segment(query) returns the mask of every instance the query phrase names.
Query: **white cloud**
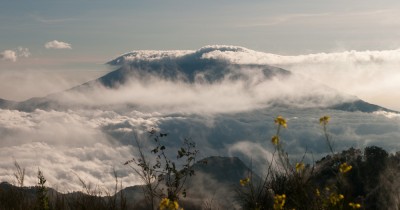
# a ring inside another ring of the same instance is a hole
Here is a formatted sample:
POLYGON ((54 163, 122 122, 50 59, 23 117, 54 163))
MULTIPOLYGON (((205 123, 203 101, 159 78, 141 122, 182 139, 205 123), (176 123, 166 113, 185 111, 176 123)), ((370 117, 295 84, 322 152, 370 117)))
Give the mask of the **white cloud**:
POLYGON ((54 40, 52 41, 48 41, 50 42, 45 43, 45 48, 48 49, 72 49, 71 44, 65 42, 54 40))
POLYGON ((133 142, 132 130, 146 131, 150 127, 156 127, 156 119, 150 114, 145 114, 138 112, 129 112, 121 115, 111 111, 90 110, 70 111, 62 112, 37 110, 31 113, 0 109, 0 131, 3 137, 0 146, 0 181, 13 181, 12 173, 13 169, 13 159, 17 160, 21 166, 27 168, 26 185, 35 185, 36 179, 36 171, 38 167, 42 169, 49 183, 53 187, 59 186, 61 191, 74 190, 81 190, 80 184, 75 174, 79 175, 82 179, 92 184, 111 189, 115 181, 112 175, 112 168, 116 169, 120 178, 123 178, 125 187, 138 183, 138 179, 135 178, 128 167, 121 165, 135 155, 132 144, 126 142, 133 142), (117 140, 111 136, 126 135, 132 138, 123 143, 122 137, 117 140), (131 130, 121 130, 122 127, 127 127, 131 130))
POLYGON ((30 57, 31 54, 28 48, 19 47, 13 50, 5 50, 2 52, 0 52, 0 60, 2 60, 16 62, 18 58, 24 57, 25 58, 30 57))
POLYGON ((317 83, 295 75, 286 76, 278 75, 271 78, 265 77, 261 69, 255 68, 245 68, 238 70, 246 75, 247 79, 237 80, 232 80, 232 76, 229 74, 220 81, 213 83, 202 82, 201 78, 193 83, 189 83, 181 81, 162 79, 158 76, 134 77, 123 85, 116 89, 111 89, 98 84, 85 91, 72 91, 59 95, 58 100, 65 104, 74 104, 98 107, 113 105, 118 106, 129 104, 135 106, 137 110, 148 112, 175 113, 192 113, 211 114, 239 112, 268 107, 273 103, 289 104, 298 107, 308 108, 313 107, 326 107, 343 102, 354 101, 355 97, 342 94, 334 90, 317 83))
MULTIPOLYGON (((335 150, 339 151, 350 146, 361 148, 370 145, 379 145, 392 152, 398 150, 397 140, 400 136, 398 129, 398 118, 390 119, 379 115, 362 113, 351 113, 331 110, 307 109, 294 109, 274 108, 231 114, 219 114, 214 116, 212 125, 208 124, 209 119, 201 115, 165 115, 157 113, 146 113, 135 111, 121 111, 117 112, 88 109, 83 110, 53 111, 37 110, 29 113, 10 110, 0 110, 0 131, 2 135, 0 159, 0 181, 13 181, 13 159, 17 160, 21 166, 27 168, 26 185, 36 185, 36 171, 38 167, 42 169, 50 186, 55 187, 62 191, 75 190, 80 190, 81 186, 75 174, 94 185, 99 185, 111 190, 115 182, 112 173, 112 167, 116 169, 125 187, 140 183, 131 170, 121 164, 135 156, 136 152, 134 148, 134 131, 138 131, 138 135, 147 136, 146 131, 152 127, 158 128, 169 133, 166 143, 169 151, 174 158, 176 150, 172 148, 180 146, 182 138, 190 137, 197 145, 202 157, 213 155, 220 155, 225 156, 232 155, 240 157, 244 162, 249 163, 251 159, 256 167, 270 159, 274 148, 270 141, 270 136, 274 135, 276 129, 273 120, 276 115, 281 114, 288 120, 288 128, 281 131, 281 139, 292 160, 297 161, 301 159, 306 147, 317 159, 328 152, 318 120, 321 115, 328 114, 332 116, 329 126, 335 145, 335 150)), ((151 141, 143 141, 144 145, 151 146, 151 141)), ((307 156, 308 161, 312 160, 311 156, 307 156)))
POLYGON ((11 50, 6 50, 0 53, 0 59, 2 60, 16 62, 17 60, 17 55, 15 51, 11 50))
POLYGON ((277 66, 283 66, 305 64, 337 63, 365 64, 369 64, 373 63, 378 64, 388 62, 400 62, 400 49, 379 51, 348 51, 328 53, 321 53, 301 55, 287 56, 274 54, 255 51, 246 48, 231 46, 234 50, 222 50, 217 46, 208 46, 201 49, 209 49, 202 56, 203 58, 222 59, 227 60, 233 63, 242 64, 265 64, 277 66))

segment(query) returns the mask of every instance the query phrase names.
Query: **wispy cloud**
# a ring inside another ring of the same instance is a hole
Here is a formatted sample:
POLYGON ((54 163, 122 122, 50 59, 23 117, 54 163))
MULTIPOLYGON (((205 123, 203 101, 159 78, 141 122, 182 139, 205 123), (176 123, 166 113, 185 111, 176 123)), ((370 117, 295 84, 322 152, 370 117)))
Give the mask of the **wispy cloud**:
POLYGON ((31 56, 31 54, 28 48, 20 47, 19 46, 16 50, 18 58, 19 57, 24 57, 26 58, 31 56))
POLYGON ((272 26, 286 23, 290 22, 294 20, 306 20, 312 18, 318 18, 325 17, 331 15, 331 13, 294 13, 296 14, 292 14, 280 15, 271 17, 260 19, 250 21, 244 24, 244 23, 237 25, 237 27, 245 27, 243 28, 251 27, 255 27, 272 26))
POLYGON ((37 21, 41 23, 49 24, 53 24, 67 22, 80 20, 76 18, 45 18, 38 15, 31 15, 32 18, 37 21))
POLYGON ((50 41, 46 43, 45 44, 45 48, 48 49, 72 49, 71 44, 61 41, 53 40, 54 41, 50 41))
POLYGON ((383 9, 379 10, 356 11, 350 12, 337 12, 315 13, 300 13, 282 14, 269 16, 261 18, 251 19, 244 19, 239 21, 236 27, 242 27, 246 28, 251 27, 277 26, 281 25, 294 24, 302 24, 304 27, 311 24, 316 25, 327 25, 335 23, 342 26, 349 25, 349 26, 360 25, 372 24, 398 25, 398 22, 394 21, 399 18, 399 11, 392 9, 383 9))

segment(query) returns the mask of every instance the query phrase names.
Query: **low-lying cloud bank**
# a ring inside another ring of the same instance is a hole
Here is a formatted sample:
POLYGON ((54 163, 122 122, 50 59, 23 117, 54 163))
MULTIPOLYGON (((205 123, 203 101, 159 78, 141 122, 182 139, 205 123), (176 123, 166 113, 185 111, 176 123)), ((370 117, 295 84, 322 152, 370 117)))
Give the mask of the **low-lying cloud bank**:
POLYGON ((124 177, 124 185, 138 184, 138 180, 122 164, 136 154, 132 146, 134 141, 133 131, 137 129, 137 133, 144 132, 152 127, 156 127, 157 119, 148 114, 133 112, 120 115, 111 111, 91 110, 69 111, 63 112, 38 110, 29 113, 10 110, 0 110, 0 128, 2 135, 1 142, 0 169, 0 180, 13 182, 14 160, 18 161, 21 166, 26 168, 27 174, 26 185, 35 185, 37 168, 42 169, 50 185, 54 187, 59 186, 61 191, 82 189, 77 176, 90 183, 111 189, 113 181, 113 168, 117 171, 118 175, 124 177))
POLYGON ((352 101, 358 98, 346 95, 325 86, 302 77, 290 76, 284 77, 280 75, 270 78, 266 78, 260 69, 244 69, 248 77, 246 80, 231 80, 228 76, 220 81, 214 83, 202 82, 189 83, 181 81, 161 79, 155 76, 134 78, 117 88, 107 88, 98 83, 88 89, 68 92, 58 98, 62 104, 78 104, 89 106, 131 105, 135 109, 147 112, 202 114, 208 115, 222 113, 230 113, 246 111, 268 107, 279 103, 303 108, 320 107, 327 107, 344 102, 352 101))
POLYGON ((0 126, 2 135, 0 160, 0 180, 13 182, 14 160, 27 169, 26 185, 33 185, 37 182, 36 177, 37 167, 43 171, 50 186, 58 187, 62 191, 80 190, 81 188, 77 175, 93 186, 98 185, 111 190, 115 182, 113 175, 114 168, 126 187, 139 183, 138 179, 129 167, 123 166, 124 162, 137 155, 135 138, 139 139, 148 151, 151 147, 152 138, 147 138, 147 131, 153 127, 169 134, 164 142, 171 157, 175 157, 177 149, 185 137, 195 141, 200 152, 200 158, 211 156, 239 156, 246 164, 253 160, 253 165, 256 169, 270 159, 274 148, 270 140, 276 129, 273 120, 276 115, 281 114, 288 120, 288 128, 281 131, 281 139, 292 160, 296 161, 300 160, 306 150, 311 154, 306 156, 307 161, 311 161, 329 153, 318 119, 323 115, 328 114, 332 117, 329 127, 336 152, 350 147, 363 148, 369 145, 381 146, 391 152, 399 150, 397 141, 400 137, 399 128, 399 117, 389 118, 378 114, 356 113, 321 109, 300 109, 270 108, 246 112, 221 114, 210 116, 200 115, 145 113, 136 111, 122 112, 95 110, 44 111, 24 112, 5 110, 0 110, 0 126))

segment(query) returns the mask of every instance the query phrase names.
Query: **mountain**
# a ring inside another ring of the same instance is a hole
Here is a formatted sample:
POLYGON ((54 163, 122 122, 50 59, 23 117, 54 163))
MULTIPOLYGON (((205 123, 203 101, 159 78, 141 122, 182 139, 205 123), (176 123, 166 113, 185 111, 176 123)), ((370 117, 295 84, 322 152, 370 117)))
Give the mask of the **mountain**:
MULTIPOLYGON (((333 109, 353 112, 358 111, 365 112, 386 111, 395 112, 388 109, 368 103, 355 97, 341 93, 315 81, 311 81, 294 74, 287 70, 269 65, 235 63, 227 59, 209 56, 211 54, 218 52, 231 53, 233 58, 236 53, 247 51, 249 49, 233 46, 221 46, 217 45, 204 47, 196 51, 136 51, 124 54, 106 63, 117 68, 117 69, 97 79, 62 92, 49 95, 45 97, 34 98, 18 103, 8 103, 0 101, 0 108, 12 108, 24 111, 32 111, 36 109, 53 110, 65 110, 77 108, 98 108, 117 109, 124 108, 137 109, 142 105, 138 105, 140 98, 133 98, 129 100, 116 101, 111 99, 107 101, 102 95, 106 92, 113 92, 107 97, 112 98, 122 89, 129 92, 142 91, 135 89, 139 84, 139 88, 157 87, 161 82, 177 84, 184 83, 187 87, 205 89, 209 86, 224 85, 245 85, 240 90, 253 95, 263 94, 266 100, 261 97, 257 100, 262 106, 277 105, 285 107, 313 107, 333 109), (266 93, 262 93, 258 88, 266 85, 266 93)), ((157 94, 154 90, 150 94, 157 94)))
POLYGON ((230 79, 247 79, 245 71, 249 71, 261 68, 266 78, 271 78, 277 75, 287 75, 291 73, 286 70, 268 65, 248 64, 236 64, 223 59, 207 58, 205 56, 206 54, 214 51, 237 52, 245 50, 245 48, 233 46, 216 46, 207 46, 195 51, 136 51, 122 55, 107 63, 113 66, 122 66, 121 68, 102 77, 98 80, 105 86, 112 87, 116 84, 120 84, 124 83, 131 73, 142 73, 156 75, 162 78, 171 79, 182 79, 189 82, 193 82, 197 79, 202 79, 208 82, 214 82, 222 79, 228 75, 230 79))
POLYGON ((334 105, 328 108, 339 110, 353 112, 358 111, 362 112, 371 113, 378 111, 383 111, 395 113, 399 113, 399 112, 392 110, 376 105, 366 102, 362 100, 357 100, 350 102, 346 102, 339 104, 334 105))

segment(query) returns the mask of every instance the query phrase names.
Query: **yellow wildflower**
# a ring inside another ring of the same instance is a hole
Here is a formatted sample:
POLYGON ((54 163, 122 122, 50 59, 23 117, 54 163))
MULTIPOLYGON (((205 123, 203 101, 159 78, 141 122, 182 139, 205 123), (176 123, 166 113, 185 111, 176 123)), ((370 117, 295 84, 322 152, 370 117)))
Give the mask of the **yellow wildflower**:
POLYGON ((279 143, 279 136, 275 135, 274 135, 271 140, 274 145, 278 145, 279 143))
POLYGON ((349 205, 351 207, 354 209, 358 209, 361 208, 361 204, 357 203, 350 202, 349 205))
POLYGON ((160 210, 163 210, 168 208, 170 201, 168 198, 163 198, 160 203, 159 206, 160 210))
POLYGON ((328 116, 324 116, 320 118, 320 124, 326 125, 326 123, 327 125, 330 119, 330 117, 328 116))
MULTIPOLYGON (((171 200, 167 198, 163 198, 160 202, 159 207, 160 210, 179 210, 179 205, 177 201, 171 201, 171 200)), ((183 210, 182 208, 181 210, 183 210)))
POLYGON ((343 174, 346 173, 352 169, 352 166, 347 164, 346 162, 344 163, 342 163, 339 167, 340 174, 341 173, 343 174))
POLYGON ((279 125, 280 126, 284 126, 282 127, 287 128, 287 123, 285 119, 281 116, 278 116, 275 120, 274 122, 276 122, 274 123, 279 125))
POLYGON ((332 193, 329 197, 329 199, 330 203, 334 206, 338 204, 343 198, 344 200, 344 196, 341 194, 332 193))
POLYGON ((174 201, 171 206, 171 204, 170 203, 170 208, 172 206, 173 208, 171 209, 178 210, 179 206, 178 202, 176 201, 174 201))
POLYGON ((300 162, 301 163, 296 163, 295 169, 296 167, 296 172, 302 172, 300 171, 304 170, 305 166, 304 163, 300 162))
POLYGON ((276 210, 283 210, 284 204, 285 206, 286 195, 284 194, 280 195, 275 195, 274 198, 274 202, 273 209, 276 210))
POLYGON ((240 180, 240 185, 243 186, 247 185, 250 181, 250 177, 249 179, 248 177, 240 180))
POLYGON ((320 192, 318 188, 316 188, 316 196, 319 197, 320 197, 320 192))

